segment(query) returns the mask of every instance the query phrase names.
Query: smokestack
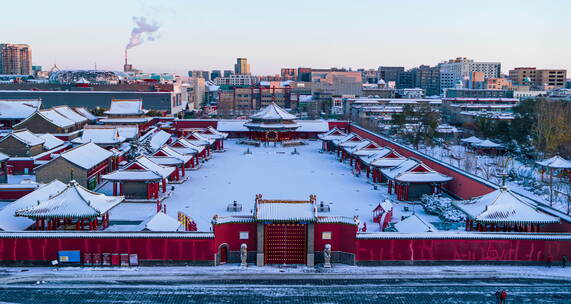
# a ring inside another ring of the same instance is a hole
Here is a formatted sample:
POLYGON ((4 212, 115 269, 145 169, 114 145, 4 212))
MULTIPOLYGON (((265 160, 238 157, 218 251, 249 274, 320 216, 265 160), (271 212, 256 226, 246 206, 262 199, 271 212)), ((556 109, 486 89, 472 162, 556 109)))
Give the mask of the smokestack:
POLYGON ((125 49, 124 53, 125 67, 128 63, 127 50, 127 49, 125 49))

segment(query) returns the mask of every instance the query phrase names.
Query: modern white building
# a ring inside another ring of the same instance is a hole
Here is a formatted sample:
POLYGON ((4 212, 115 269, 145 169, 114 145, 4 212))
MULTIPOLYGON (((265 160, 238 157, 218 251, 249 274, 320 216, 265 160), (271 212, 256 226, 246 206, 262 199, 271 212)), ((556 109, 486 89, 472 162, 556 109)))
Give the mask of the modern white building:
POLYGON ((214 80, 216 84, 217 85, 244 86, 249 86, 254 84, 258 81, 257 80, 255 76, 247 75, 231 75, 228 77, 221 77, 217 78, 214 80))

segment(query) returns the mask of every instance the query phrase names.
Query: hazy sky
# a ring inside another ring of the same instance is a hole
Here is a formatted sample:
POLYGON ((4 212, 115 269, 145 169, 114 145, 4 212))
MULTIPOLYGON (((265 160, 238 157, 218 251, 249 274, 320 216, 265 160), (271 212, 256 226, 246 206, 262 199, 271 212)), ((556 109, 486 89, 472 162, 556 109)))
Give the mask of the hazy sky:
POLYGON ((28 0, 24 1, 3 1, 0 22, 0 42, 31 44, 33 51, 33 63, 47 69, 55 63, 61 68, 93 68, 122 69, 124 49, 134 24, 133 17, 145 17, 160 24, 159 39, 145 42, 129 51, 129 60, 135 67, 150 72, 168 72, 185 73, 190 69, 232 69, 236 57, 247 57, 254 74, 278 74, 281 67, 306 67, 323 68, 330 67, 375 68, 381 65, 400 65, 408 68, 422 64, 434 64, 453 57, 468 57, 480 61, 500 61, 504 72, 516 66, 536 66, 542 68, 565 68, 571 71, 571 0, 482 0, 474 1, 386 0, 366 1, 362 0, 326 1, 317 0, 261 1, 248 0, 184 1, 105 0, 89 1, 65 0, 28 0))

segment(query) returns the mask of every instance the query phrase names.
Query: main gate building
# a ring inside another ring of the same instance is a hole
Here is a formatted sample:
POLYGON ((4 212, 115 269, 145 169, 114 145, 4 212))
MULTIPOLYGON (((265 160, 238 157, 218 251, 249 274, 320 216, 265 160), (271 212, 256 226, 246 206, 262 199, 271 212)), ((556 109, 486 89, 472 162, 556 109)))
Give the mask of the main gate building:
POLYGON ((355 259, 353 252, 355 248, 345 248, 354 246, 354 242, 357 226, 357 222, 355 218, 337 216, 319 216, 315 195, 310 195, 309 200, 264 200, 260 194, 256 195, 255 206, 253 215, 224 216, 215 216, 213 220, 215 243, 218 249, 216 256, 216 263, 238 262, 240 258, 240 248, 244 243, 248 249, 248 262, 254 262, 259 266, 275 264, 303 264, 311 266, 322 261, 322 253, 326 244, 331 245, 333 261, 353 264, 355 259))

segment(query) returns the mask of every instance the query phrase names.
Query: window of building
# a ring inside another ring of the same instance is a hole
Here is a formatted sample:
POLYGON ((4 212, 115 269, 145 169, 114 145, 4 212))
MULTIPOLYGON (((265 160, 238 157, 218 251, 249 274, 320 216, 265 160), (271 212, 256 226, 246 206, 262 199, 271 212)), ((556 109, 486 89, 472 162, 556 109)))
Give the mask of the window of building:
POLYGON ((241 240, 245 240, 249 239, 249 232, 247 231, 241 231, 239 235, 239 239, 241 240))
POLYGON ((322 240, 331 240, 332 238, 332 232, 322 232, 322 240))

